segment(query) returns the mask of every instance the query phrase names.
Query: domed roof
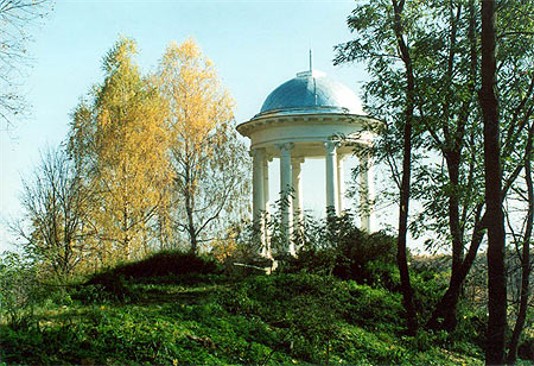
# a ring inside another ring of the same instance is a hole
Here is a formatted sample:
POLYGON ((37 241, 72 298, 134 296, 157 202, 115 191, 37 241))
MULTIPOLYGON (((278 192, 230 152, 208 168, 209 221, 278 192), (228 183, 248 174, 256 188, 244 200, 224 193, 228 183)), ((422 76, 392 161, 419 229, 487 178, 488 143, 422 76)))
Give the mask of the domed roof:
POLYGON ((309 114, 332 113, 340 113, 364 115, 361 103, 359 99, 352 90, 340 83, 327 78, 325 74, 314 70, 315 71, 307 71, 298 73, 296 77, 282 84, 269 94, 262 107, 260 113, 256 116, 262 116, 268 114, 309 114))

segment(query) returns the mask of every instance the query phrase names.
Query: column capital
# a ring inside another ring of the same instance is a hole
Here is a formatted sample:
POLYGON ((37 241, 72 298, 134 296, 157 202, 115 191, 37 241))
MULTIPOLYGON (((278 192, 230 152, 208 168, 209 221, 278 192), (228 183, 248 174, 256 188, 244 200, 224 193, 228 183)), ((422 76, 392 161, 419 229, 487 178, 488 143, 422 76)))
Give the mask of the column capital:
POLYGON ((251 148, 249 151, 249 156, 252 157, 258 156, 261 155, 265 156, 266 150, 265 148, 251 148))
POLYGON ((304 157, 292 157, 292 163, 293 165, 297 164, 301 164, 304 163, 305 159, 304 157))
POLYGON ((325 142, 324 140, 324 145, 327 152, 327 153, 331 154, 335 152, 338 147, 342 145, 341 144, 340 141, 336 140, 326 140, 325 142))
POLYGON ((279 150, 284 151, 289 151, 293 149, 295 145, 295 144, 291 142, 286 142, 288 143, 277 144, 275 145, 279 150))

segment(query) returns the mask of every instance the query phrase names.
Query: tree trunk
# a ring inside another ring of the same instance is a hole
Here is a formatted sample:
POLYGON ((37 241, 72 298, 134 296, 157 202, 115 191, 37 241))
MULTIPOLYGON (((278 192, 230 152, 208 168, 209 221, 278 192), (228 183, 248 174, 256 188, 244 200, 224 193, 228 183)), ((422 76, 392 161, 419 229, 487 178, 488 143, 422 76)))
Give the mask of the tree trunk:
POLYGON ((485 200, 487 209, 488 245, 487 259, 488 263, 488 319, 486 353, 486 363, 492 365, 504 363, 507 298, 505 265, 504 260, 505 235, 504 228, 504 218, 502 206, 501 187, 502 174, 500 160, 500 141, 498 111, 498 102, 495 90, 496 85, 496 41, 495 14, 496 4, 495 0, 484 0, 482 4, 482 10, 481 14, 482 24, 481 44, 482 54, 481 73, 482 81, 479 99, 482 111, 484 126, 484 155, 485 177, 485 200))
POLYGON ((484 218, 479 221, 482 205, 478 205, 476 213, 476 221, 470 246, 466 256, 457 272, 454 272, 451 276, 449 287, 444 295, 438 303, 430 319, 427 323, 426 328, 434 330, 440 330, 453 331, 457 324, 457 306, 463 285, 468 274, 475 260, 480 245, 484 236, 484 218))
POLYGON ((198 243, 196 229, 194 221, 194 199, 191 194, 186 194, 185 200, 186 202, 186 211, 188 222, 187 230, 190 238, 190 243, 191 245, 190 250, 192 254, 197 254, 198 248, 198 243))
POLYGON ((524 327, 527 315, 529 294, 529 279, 531 271, 530 262, 530 248, 529 244, 532 236, 534 215, 534 188, 532 178, 531 162, 532 158, 532 128, 531 126, 528 137, 525 158, 525 178, 527 189, 528 209, 527 213, 526 226, 522 244, 521 265, 521 280, 520 303, 519 310, 508 349, 507 364, 515 364, 516 360, 520 337, 524 327))
POLYGON ((413 295, 413 290, 411 285, 407 260, 407 244, 408 222, 410 194, 410 183, 412 163, 411 161, 412 153, 412 127, 414 111, 414 96, 415 84, 413 72, 413 67, 408 48, 403 37, 402 15, 404 0, 399 3, 395 0, 392 0, 395 13, 395 19, 394 28, 402 59, 406 68, 407 89, 406 90, 406 106, 404 118, 404 132, 403 167, 400 192, 399 229, 397 245, 397 263, 400 271, 401 287, 408 331, 409 335, 416 335, 418 328, 417 316, 414 304, 413 295))
POLYGON ((450 193, 448 209, 449 217, 449 223, 452 239, 452 273, 453 275, 458 272, 462 264, 464 255, 464 249, 461 226, 460 219, 459 200, 458 196, 459 184, 459 174, 460 157, 461 151, 456 151, 452 152, 449 152, 446 157, 450 183, 453 191, 450 193))
MULTIPOLYGON (((452 238, 452 264, 451 277, 448 289, 436 306, 431 318, 426 325, 428 329, 453 331, 457 324, 457 306, 464 282, 476 257, 477 252, 483 238, 482 225, 480 219, 482 205, 478 205, 475 212, 474 228, 467 256, 464 259, 464 229, 460 215, 459 189, 460 185, 460 166, 462 158, 462 150, 465 143, 465 130, 472 102, 464 102, 456 130, 452 132, 447 128, 445 132, 448 140, 453 142, 448 150, 444 151, 444 155, 447 164, 449 180, 453 189, 449 198, 449 227, 452 238)), ((469 89, 471 93, 475 94, 477 67, 476 14, 474 0, 471 0, 468 5, 469 16, 468 37, 470 45, 469 49, 470 69, 469 89)), ((452 76, 453 53, 449 59, 449 69, 452 76)), ((454 32, 451 36, 451 49, 454 42, 454 32)))

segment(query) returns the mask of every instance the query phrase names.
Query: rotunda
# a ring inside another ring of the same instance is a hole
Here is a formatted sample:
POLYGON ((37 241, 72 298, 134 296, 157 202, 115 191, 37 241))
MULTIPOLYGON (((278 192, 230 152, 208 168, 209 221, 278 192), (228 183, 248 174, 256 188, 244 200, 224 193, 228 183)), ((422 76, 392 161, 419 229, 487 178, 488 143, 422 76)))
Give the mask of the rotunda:
MULTIPOLYGON (((355 145, 370 147, 375 136, 375 128, 380 122, 365 114, 360 101, 353 91, 342 84, 332 80, 323 73, 313 70, 298 73, 296 77, 282 84, 269 94, 260 110, 253 118, 237 126, 238 133, 251 139, 250 153, 253 158, 253 210, 254 222, 261 224, 262 213, 268 209, 269 195, 269 174, 268 163, 274 158, 280 159, 280 198, 287 205, 282 205, 282 228, 286 228, 283 234, 289 242, 294 221, 302 219, 302 183, 300 177, 302 163, 308 158, 325 158, 326 201, 327 211, 331 214, 340 214, 343 209, 342 204, 344 195, 343 178, 344 159, 355 151, 355 145)), ((369 149, 360 149, 358 156, 360 167, 360 203, 359 212, 361 225, 364 230, 370 231, 372 204, 372 176, 369 149)), ((287 250, 293 255, 295 249, 288 245, 287 250)), ((262 241, 267 241, 265 232, 262 241)), ((269 252, 268 245, 264 245, 265 249, 269 252)))

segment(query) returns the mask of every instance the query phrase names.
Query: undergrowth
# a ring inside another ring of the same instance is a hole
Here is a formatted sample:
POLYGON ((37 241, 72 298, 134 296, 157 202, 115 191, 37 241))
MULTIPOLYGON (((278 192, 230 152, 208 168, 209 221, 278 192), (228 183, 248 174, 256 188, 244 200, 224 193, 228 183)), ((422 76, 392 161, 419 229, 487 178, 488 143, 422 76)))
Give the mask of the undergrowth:
POLYGON ((481 350, 474 345, 466 342, 459 346, 447 341, 447 335, 422 333, 416 338, 403 335, 402 308, 399 295, 382 287, 375 288, 352 281, 306 273, 294 273, 250 276, 236 280, 218 272, 193 274, 167 274, 161 277, 126 276, 119 270, 99 275, 81 285, 70 287, 65 294, 71 302, 41 308, 34 316, 36 321, 30 327, 14 329, 6 324, 0 326, 0 360, 8 364, 83 365, 150 365, 155 364, 228 365, 345 364, 356 365, 379 364, 481 364, 481 350))

